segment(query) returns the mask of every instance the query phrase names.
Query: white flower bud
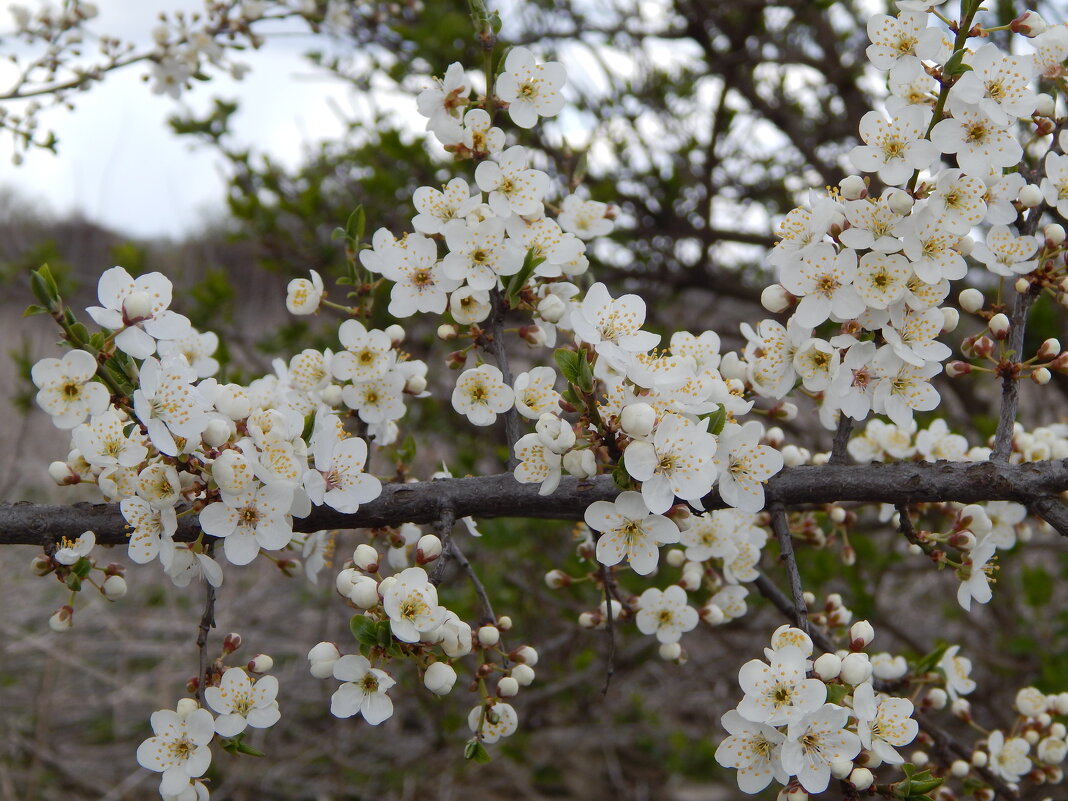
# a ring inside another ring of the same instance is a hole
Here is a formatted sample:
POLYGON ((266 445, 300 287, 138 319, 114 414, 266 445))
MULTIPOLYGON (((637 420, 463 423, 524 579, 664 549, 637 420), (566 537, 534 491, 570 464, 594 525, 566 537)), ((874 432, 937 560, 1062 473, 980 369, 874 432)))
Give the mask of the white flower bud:
POLYGON ((226 384, 219 388, 214 401, 216 409, 222 414, 235 421, 247 418, 252 413, 252 405, 246 389, 236 384, 226 384))
POLYGON ((543 413, 534 426, 540 443, 554 453, 563 454, 570 450, 576 441, 576 436, 572 426, 552 413, 543 413))
POLYGON ((505 615, 503 615, 497 618, 497 626, 500 631, 505 632, 509 631, 512 627, 512 621, 510 617, 505 615))
POLYGON ((235 430, 225 421, 219 418, 215 418, 209 421, 202 434, 202 442, 209 447, 218 447, 228 442, 235 430))
POLYGON ((1040 714, 1046 710, 1047 702, 1045 694, 1032 685, 1021 689, 1017 692, 1014 703, 1017 710, 1023 715, 1030 717, 1034 717, 1040 714))
POLYGON ((1040 761, 1049 764, 1059 764, 1063 762, 1068 754, 1068 744, 1063 739, 1051 737, 1046 737, 1038 744, 1037 755, 1040 761))
POLYGON ((580 628, 591 629, 595 628, 598 624, 598 618, 594 613, 588 611, 580 613, 577 621, 580 628))
POLYGON ((1038 116, 1051 117, 1056 113, 1056 103, 1054 98, 1047 93, 1039 93, 1036 98, 1035 111, 1038 116))
POLYGON ((930 762, 929 757, 926 752, 919 750, 913 752, 909 758, 910 763, 911 762, 919 768, 925 767, 930 762))
POLYGON ((855 650, 861 649, 867 646, 874 638, 875 634, 873 626, 867 621, 856 621, 849 629, 850 643, 850 647, 855 650))
POLYGON ((1055 722, 1050 727, 1050 732, 1051 736, 1062 739, 1065 739, 1068 734, 1068 728, 1063 723, 1055 722))
POLYGON ((588 449, 571 450, 563 455, 562 466, 569 474, 581 478, 588 478, 597 474, 596 458, 592 450, 588 449))
POLYGON ((520 686, 517 680, 511 676, 505 676, 500 679, 497 686, 497 695, 503 698, 512 697, 518 694, 520 686))
POLYGON ((867 191, 867 187, 863 178, 857 175, 850 175, 840 181, 839 188, 843 199, 848 200, 856 200, 861 198, 867 191))
POLYGON ((992 316, 988 324, 989 329, 996 339, 1003 339, 1007 337, 1010 329, 1010 322, 1007 316, 1003 313, 999 313, 992 316))
POLYGON ((320 397, 324 403, 331 407, 339 407, 343 401, 343 395, 342 388, 336 384, 330 384, 320 391, 320 397))
POLYGON ((900 215, 905 215, 910 212, 914 204, 914 199, 907 192, 891 190, 889 193, 888 204, 891 210, 900 215))
POLYGON ((392 547, 387 550, 387 564, 394 570, 399 571, 409 567, 408 553, 406 547, 392 547))
POLYGON ((176 714, 182 721, 186 719, 200 708, 198 702, 192 698, 181 698, 176 705, 176 714))
POLYGON ((808 793, 800 786, 796 784, 790 784, 778 792, 777 801, 808 801, 809 797, 808 793))
POLYGON ((480 646, 487 648, 495 646, 500 640, 500 632, 494 625, 484 625, 478 629, 477 636, 480 646))
POLYGON ((680 642, 672 642, 670 643, 661 643, 658 650, 660 658, 666 661, 675 661, 682 655, 682 648, 680 642))
POLYGON ((859 791, 867 790, 874 783, 874 778, 872 772, 865 767, 860 767, 851 771, 849 775, 849 782, 859 791))
POLYGON ((976 243, 970 236, 961 237, 953 248, 964 257, 969 256, 972 252, 976 243))
POLYGON ((135 290, 125 297, 122 303, 122 311, 124 320, 128 325, 148 318, 152 313, 152 301, 150 296, 145 292, 135 290))
POLYGON ((891 681, 903 678, 908 672, 908 664, 903 656, 896 656, 883 652, 872 656, 873 676, 879 680, 891 681))
POLYGON ((442 340, 449 341, 457 338, 458 334, 458 330, 457 327, 451 324, 441 324, 437 329, 437 337, 442 340))
POLYGON ((779 284, 771 284, 762 291, 760 299, 761 305, 768 311, 772 313, 779 313, 787 309, 791 304, 791 299, 789 293, 779 284))
POLYGON ((1033 38, 1038 36, 1047 30, 1048 25, 1044 19, 1035 11, 1029 9, 1013 20, 1010 24, 1010 29, 1015 32, 1019 33, 1028 38, 1033 38))
POLYGON ((980 290, 973 288, 968 288, 959 293, 958 300, 961 309, 970 313, 974 313, 983 308, 985 304, 985 298, 980 290))
POLYGON ((813 669, 817 677, 824 681, 830 681, 836 678, 840 675, 842 667, 842 660, 837 655, 829 653, 825 653, 815 660, 813 669))
POLYGON ((1054 223, 1046 226, 1043 231, 1045 237, 1048 242, 1055 247, 1060 245, 1065 241, 1066 237, 1065 229, 1061 224, 1054 223))
POLYGON ((1019 197, 1020 204, 1025 208, 1035 208, 1043 202, 1043 193, 1039 186, 1032 184, 1027 184, 1020 190, 1019 197))
POLYGON ((452 689, 457 679, 456 670, 446 662, 434 662, 427 669, 423 677, 424 688, 439 696, 447 695, 452 689))
POLYGON ((374 573, 378 572, 380 556, 377 550, 372 546, 366 543, 360 543, 355 549, 353 555, 353 562, 357 568, 368 573, 374 573))
POLYGON ((1049 383, 1052 377, 1051 372, 1046 367, 1041 367, 1034 370, 1031 375, 1032 380, 1038 385, 1043 386, 1049 383))
POLYGON ((567 312, 568 307, 566 302, 561 298, 554 294, 549 294, 538 303, 537 308, 537 314, 546 322, 552 324, 558 323, 564 316, 567 312))
POLYGON ((861 653, 851 653, 842 659, 842 669, 840 675, 841 680, 850 685, 856 686, 869 680, 872 674, 872 667, 868 655, 861 653))
POLYGON ((962 698, 957 698, 951 702, 950 709, 953 715, 964 720, 970 716, 970 702, 962 698))
POLYGON ((941 308, 943 319, 942 333, 951 333, 958 327, 960 316, 959 311, 953 307, 947 306, 941 308))
POLYGON ((395 347, 404 341, 406 334, 405 329, 400 325, 395 323, 388 326, 384 329, 384 333, 388 336, 393 346, 395 347))
POLYGON ((1036 731, 1032 729, 1028 729, 1023 735, 1024 739, 1032 746, 1036 745, 1040 738, 1040 734, 1036 731))
POLYGON ((529 686, 534 680, 535 676, 535 672, 528 664, 516 664, 511 671, 511 676, 518 682, 520 686, 529 686))
POLYGON ((427 381, 425 376, 416 374, 409 377, 405 384, 404 392, 408 394, 417 396, 426 391, 427 385, 427 381))
POLYGON ((806 463, 810 455, 806 449, 803 449, 791 444, 786 444, 781 451, 785 466, 792 467, 806 463))
POLYGON ((258 674, 264 674, 269 672, 274 666, 273 658, 265 654, 258 654, 249 661, 246 666, 250 672, 258 674))
POLYGON ((104 595, 110 600, 116 600, 125 596, 128 590, 127 583, 123 577, 119 575, 111 575, 106 578, 102 586, 104 595))
POLYGON ((341 655, 336 646, 330 642, 320 642, 309 651, 308 656, 310 663, 310 673, 317 678, 328 678, 332 676, 334 664, 339 660, 341 655))
POLYGON ((853 761, 845 759, 838 759, 832 761, 829 766, 831 774, 837 779, 843 779, 850 775, 853 769, 853 761))
POLYGON ((721 361, 719 369, 723 378, 727 380, 734 378, 745 381, 747 374, 747 364, 736 351, 729 351, 722 355, 721 361))
POLYGON ((964 778, 971 772, 971 765, 966 761, 958 759, 953 762, 951 766, 951 772, 954 777, 959 778, 964 778))
POLYGON ((626 406, 622 409, 619 422, 622 429, 627 435, 636 438, 646 437, 651 433, 656 423, 657 416, 652 406, 646 403, 635 403, 626 406))
POLYGON ((66 462, 60 461, 54 461, 49 464, 48 471, 50 476, 56 484, 61 486, 76 483, 81 479, 78 475, 66 462))
POLYGON ((441 555, 443 549, 443 545, 439 537, 433 534, 425 534, 417 541, 416 548, 416 560, 418 564, 423 565, 435 560, 441 555))
POLYGON ((988 754, 980 749, 972 753, 971 764, 975 767, 982 768, 988 764, 988 754))
POLYGON ((797 417, 798 411, 797 405, 789 401, 782 401, 775 411, 774 415, 777 419, 781 419, 787 421, 792 421, 797 417))
POLYGON ((1022 276, 1017 278, 1014 284, 1014 288, 1018 294, 1026 294, 1029 290, 1031 285, 1029 280, 1025 277, 1022 276))
MULTIPOLYGON (((528 645, 524 645, 513 651, 510 656, 513 660, 527 665, 531 667, 535 666, 538 661, 538 653, 534 648, 528 645)), ((618 612, 614 611, 614 616, 618 616, 618 612)))
POLYGON ((674 548, 667 551, 665 555, 665 561, 670 567, 679 568, 685 564, 685 553, 682 549, 674 548))
POLYGON ((709 603, 699 610, 700 617, 710 625, 714 626, 722 624, 726 620, 726 616, 722 609, 716 604, 709 603))

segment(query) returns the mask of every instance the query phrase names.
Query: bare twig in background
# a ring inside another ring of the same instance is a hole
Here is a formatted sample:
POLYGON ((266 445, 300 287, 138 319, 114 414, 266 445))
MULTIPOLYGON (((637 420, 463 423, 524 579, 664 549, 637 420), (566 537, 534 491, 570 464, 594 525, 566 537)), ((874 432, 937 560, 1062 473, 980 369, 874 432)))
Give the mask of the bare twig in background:
POLYGON ((793 548, 792 538, 785 510, 781 504, 774 504, 771 508, 771 522, 780 546, 780 560, 785 564, 790 583, 793 600, 793 614, 796 626, 807 634, 810 628, 808 618, 807 606, 804 600, 800 577, 793 548))
POLYGON ((605 668, 605 677, 602 694, 607 695, 615 669, 615 651, 616 645, 615 641, 614 618, 612 607, 613 598, 611 573, 609 567, 600 561, 599 570, 606 609, 605 614, 605 628, 607 640, 607 650, 605 668))

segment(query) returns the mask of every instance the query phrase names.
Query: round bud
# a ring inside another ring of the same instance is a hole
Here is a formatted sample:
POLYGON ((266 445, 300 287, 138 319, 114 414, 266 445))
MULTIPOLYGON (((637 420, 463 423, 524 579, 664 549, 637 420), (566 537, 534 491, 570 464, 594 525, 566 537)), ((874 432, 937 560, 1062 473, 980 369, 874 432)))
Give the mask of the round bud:
POLYGON ((56 632, 64 632, 69 630, 72 626, 73 608, 68 605, 64 605, 49 618, 48 624, 51 629, 56 632))
POLYGON ((388 549, 386 557, 387 563, 390 567, 397 571, 403 570, 409 566, 407 547, 401 546, 399 547, 392 547, 388 549))
POLYGON ((787 401, 783 401, 776 407, 772 411, 774 418, 792 422, 797 416, 798 412, 798 407, 794 403, 787 401))
POLYGON ((680 658, 682 652, 682 648, 680 642, 673 642, 669 643, 661 643, 659 646, 659 656, 666 661, 674 661, 680 658))
POLYGON ((355 549, 353 555, 353 562, 357 568, 368 573, 374 573, 378 572, 380 555, 374 547, 365 543, 360 543, 355 549))
POLYGON ((511 671, 511 676, 518 682, 520 686, 529 686, 534 680, 535 676, 535 672, 528 664, 516 664, 511 671))
POLYGON ((999 313, 992 316, 988 324, 989 329, 996 339, 1002 340, 1008 337, 1011 325, 1007 316, 1003 313, 999 313))
MULTIPOLYGON (((523 645, 510 654, 510 658, 514 661, 520 662, 531 667, 535 666, 538 661, 538 653, 534 648, 528 645, 523 645)), ((619 614, 614 610, 614 614, 619 614)))
POLYGON ((435 694, 441 696, 447 695, 452 689, 457 679, 456 671, 452 666, 444 662, 433 662, 427 669, 423 677, 423 682, 426 689, 435 694))
POLYGON ((1031 285, 1029 280, 1025 277, 1021 276, 1014 282, 1014 288, 1018 294, 1026 294, 1029 290, 1031 285))
POLYGON ((191 698, 181 698, 176 705, 176 712, 179 718, 183 720, 187 718, 199 709, 199 705, 195 699, 191 698))
POLYGON ((561 569, 553 569, 546 573, 544 579, 546 586, 552 589, 559 589, 570 585, 571 581, 571 577, 561 569))
POLYGON ((592 450, 587 449, 571 450, 563 455, 562 466, 569 474, 581 478, 588 478, 597 474, 596 458, 592 450))
POLYGON ((1037 384, 1040 385, 1044 385, 1048 384, 1052 376, 1051 372, 1046 367, 1041 367, 1032 371, 1030 378, 1037 384))
POLYGON ((656 423, 657 415, 653 407, 646 403, 634 403, 624 407, 620 414, 620 425, 623 431, 631 437, 638 438, 648 436, 652 431, 656 423))
POLYGON ((118 575, 111 575, 105 579, 102 587, 104 595, 110 600, 116 600, 124 597, 127 593, 127 584, 124 578, 118 575))
POLYGON ((912 753, 909 759, 911 762, 919 768, 925 767, 930 761, 926 752, 919 750, 912 753))
POLYGON ((830 681, 835 679, 840 675, 842 667, 842 659, 835 654, 825 653, 815 660, 813 669, 817 677, 824 681, 830 681))
POLYGON ((404 341, 406 333, 403 327, 398 324, 391 324, 384 329, 384 333, 389 337, 391 344, 395 347, 404 341))
POLYGON ((930 690, 925 697, 925 704, 936 710, 944 709, 948 701, 948 693, 942 688, 937 687, 930 690))
POLYGON ((339 660, 341 655, 336 646, 330 642, 320 642, 309 651, 308 656, 310 663, 310 673, 317 678, 328 678, 332 676, 334 664, 339 660))
POLYGON ((349 599, 358 607, 365 610, 371 609, 375 607, 379 604, 379 587, 377 582, 368 576, 356 575, 358 580, 353 583, 348 594, 349 599))
POLYGON ((946 373, 951 379, 962 375, 966 375, 970 373, 973 367, 969 363, 957 360, 946 364, 946 373))
POLYGON ((1056 104, 1054 98, 1047 93, 1039 93, 1036 98, 1035 112, 1040 116, 1047 117, 1051 117, 1055 114, 1056 108, 1056 104))
POLYGON ((520 686, 517 680, 511 676, 505 676, 499 680, 497 688, 497 695, 503 698, 512 697, 518 694, 520 686))
POLYGON ((36 576, 43 576, 49 574, 53 569, 53 564, 51 559, 47 555, 39 554, 31 561, 31 569, 36 576))
POLYGON ((233 653, 240 648, 243 640, 241 635, 236 632, 231 632, 224 636, 223 647, 223 653, 228 655, 233 653))
POLYGON ((860 199, 867 194, 867 186, 863 178, 857 175, 849 175, 840 182, 839 187, 841 195, 845 200, 855 200, 860 199))
POLYGON ((669 550, 665 555, 665 561, 670 567, 679 568, 685 563, 685 552, 681 549, 675 548, 669 550))
POLYGON ((971 719, 970 702, 962 698, 957 698, 951 702, 950 707, 952 714, 966 722, 971 719))
POLYGON ((424 534, 418 541, 416 547, 416 562, 420 565, 426 564, 438 558, 441 554, 443 549, 443 545, 439 537, 433 534, 424 534))
POLYGON ((122 302, 123 321, 128 325, 144 320, 151 316, 152 312, 152 301, 150 296, 146 292, 140 291, 133 291, 122 302))
POLYGON ((953 776, 957 778, 964 778, 969 774, 971 767, 968 762, 958 759, 953 762, 950 769, 953 776))
POLYGON ((256 654, 247 664, 246 666, 250 673, 261 674, 268 673, 274 666, 273 658, 265 654, 256 654))
POLYGON ((850 643, 850 648, 855 651, 861 650, 869 644, 874 638, 875 634, 873 626, 867 620, 861 620, 854 623, 849 629, 850 643))
POLYGON ((719 369, 721 374, 724 379, 736 378, 744 381, 747 376, 747 364, 736 351, 729 351, 722 356, 719 369))
POLYGON ((599 617, 592 612, 587 611, 580 614, 577 621, 580 628, 591 629, 596 628, 599 622, 599 617))
POLYGON ((978 750, 972 754, 971 763, 974 766, 980 768, 985 767, 988 763, 988 753, 978 750))
POLYGON ((699 614, 701 618, 710 625, 716 626, 722 624, 726 619, 726 615, 718 605, 710 603, 699 609, 699 614))
POLYGON ((1040 739, 1040 736, 1038 732, 1032 729, 1029 729, 1024 732, 1023 736, 1026 741, 1032 746, 1036 745, 1040 739))
POLYGON ((953 332, 958 327, 960 316, 958 310, 952 307, 942 307, 943 323, 942 332, 947 333, 953 332))
POLYGON ((967 288, 960 293, 958 297, 959 304, 962 310, 970 313, 974 313, 983 308, 985 304, 985 298, 980 290, 973 288, 967 288))
POLYGON ((1055 722, 1050 727, 1050 735, 1056 738, 1064 740, 1068 733, 1068 728, 1063 723, 1055 722))
POLYGON ((488 648, 497 645, 500 640, 500 633, 498 627, 491 625, 486 625, 479 628, 477 634, 479 644, 484 648, 488 648))
POLYGON ((1047 360, 1055 358, 1061 353, 1061 345, 1058 339, 1054 338, 1048 338, 1041 344, 1036 353, 1036 358, 1040 360, 1047 360))
POLYGON ((246 458, 236 450, 227 450, 222 453, 212 462, 211 467, 212 476, 219 488, 226 492, 233 494, 240 494, 248 488, 254 478, 253 471, 246 458))
POLYGON ((967 257, 971 254, 975 246, 975 242, 970 236, 961 237, 953 248, 963 256, 967 257))
POLYGON ((872 676, 872 666, 866 654, 858 653, 851 653, 843 658, 840 679, 847 684, 855 686, 865 682, 872 676))
POLYGON ((1032 184, 1028 184, 1021 189, 1019 195, 1019 202, 1025 208, 1034 208, 1040 205, 1043 201, 1044 197, 1041 189, 1036 185, 1032 184))
POLYGON ((61 461, 53 461, 48 468, 48 472, 51 478, 60 486, 73 484, 79 482, 80 478, 76 472, 65 462, 61 461))
POLYGON ((779 449, 783 444, 785 440, 785 434, 782 428, 778 426, 772 426, 767 429, 763 438, 765 443, 774 448, 779 449))
POLYGON ((843 779, 850 775, 853 769, 853 761, 846 759, 835 759, 830 764, 830 773, 837 779, 843 779))
POLYGON ((829 512, 829 516, 832 522, 836 524, 840 524, 844 523, 847 517, 847 514, 845 509, 839 506, 832 506, 829 512))
POLYGON ((792 467, 806 463, 810 456, 807 450, 788 443, 781 450, 785 466, 792 467))
POLYGON ((903 191, 892 191, 889 193, 888 204, 891 210, 897 214, 902 215, 908 214, 911 210, 914 204, 914 199, 907 193, 903 191))
POLYGON ((791 306, 791 295, 779 284, 771 284, 762 291, 760 299, 761 305, 768 311, 772 313, 779 313, 784 311, 791 306))
POLYGON ((1036 11, 1028 10, 1010 22, 1010 29, 1014 32, 1019 33, 1026 37, 1031 38, 1038 36, 1047 30, 1048 26, 1046 22, 1036 11))
POLYGON ((214 401, 216 409, 225 416, 235 421, 245 419, 252 413, 252 405, 246 389, 236 384, 226 384, 219 388, 214 401))
POLYGON ((457 327, 451 324, 441 324, 437 330, 437 335, 439 339, 447 341, 456 339, 458 335, 458 331, 457 327))
POLYGON ((343 394, 342 389, 339 385, 331 384, 321 390, 320 395, 322 401, 331 407, 339 407, 343 401, 343 394))
POLYGON ((874 781, 873 773, 865 767, 859 767, 850 772, 848 780, 858 791, 864 791, 871 787, 874 781))
POLYGON ((206 446, 216 448, 228 442, 233 432, 231 424, 219 418, 215 418, 209 421, 202 434, 202 440, 206 446))
POLYGON ((554 294, 549 294, 538 303, 537 310, 537 314, 546 322, 552 324, 558 323, 564 316, 567 311, 567 303, 561 298, 554 294))
POLYGON ((512 627, 512 619, 508 616, 500 616, 497 620, 497 626, 500 631, 504 632, 509 631, 512 627))
POLYGON ((1060 245, 1065 241, 1066 237, 1065 229, 1061 224, 1054 223, 1046 226, 1043 231, 1045 238, 1050 245, 1055 247, 1060 245))

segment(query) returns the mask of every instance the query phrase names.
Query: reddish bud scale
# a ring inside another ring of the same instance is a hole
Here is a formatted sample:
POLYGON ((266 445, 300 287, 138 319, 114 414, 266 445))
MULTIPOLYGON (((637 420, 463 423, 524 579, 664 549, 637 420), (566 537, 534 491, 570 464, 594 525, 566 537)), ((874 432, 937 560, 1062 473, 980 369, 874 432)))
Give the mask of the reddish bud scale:
POLYGON ((224 637, 223 646, 223 652, 225 656, 233 653, 240 648, 242 641, 242 636, 238 633, 229 633, 224 637))

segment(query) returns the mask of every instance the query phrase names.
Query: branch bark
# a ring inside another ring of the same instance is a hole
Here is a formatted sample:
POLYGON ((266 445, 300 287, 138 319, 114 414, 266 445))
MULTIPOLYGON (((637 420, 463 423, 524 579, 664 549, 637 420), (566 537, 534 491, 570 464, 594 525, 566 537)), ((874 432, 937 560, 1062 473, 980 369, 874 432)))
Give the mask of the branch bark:
MULTIPOLYGON (((1019 464, 942 462, 875 463, 866 465, 808 465, 786 468, 765 485, 767 505, 780 504, 785 508, 840 502, 890 503, 894 505, 949 501, 968 503, 998 500, 1013 501, 1026 505, 1064 535, 1068 537, 1068 509, 1057 496, 1068 489, 1068 460, 1019 464)), ((553 496, 539 496, 539 484, 518 484, 510 473, 493 475, 385 485, 381 496, 349 515, 324 506, 316 508, 307 518, 293 520, 296 532, 389 526, 404 523, 433 523, 441 519, 443 505, 447 503, 457 519, 468 516, 487 518, 508 517, 567 520, 581 520, 588 505, 596 500, 613 500, 620 492, 608 474, 582 481, 566 476, 553 496)), ((63 537, 74 539, 86 530, 93 530, 99 544, 124 544, 127 540, 127 527, 117 504, 36 505, 28 503, 0 503, 0 544, 47 545, 63 537)), ((198 524, 195 514, 180 518, 176 541, 196 540, 198 524)), ((708 510, 726 506, 716 489, 702 500, 708 510)))

